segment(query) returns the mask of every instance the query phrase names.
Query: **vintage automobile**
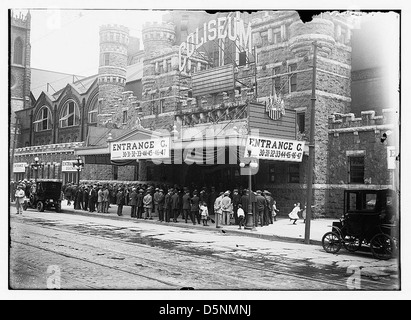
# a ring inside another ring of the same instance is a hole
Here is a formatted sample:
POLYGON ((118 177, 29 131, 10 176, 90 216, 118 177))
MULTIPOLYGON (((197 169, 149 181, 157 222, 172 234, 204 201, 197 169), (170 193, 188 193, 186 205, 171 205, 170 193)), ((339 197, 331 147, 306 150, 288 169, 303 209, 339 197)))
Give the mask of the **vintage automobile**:
POLYGON ((62 182, 58 180, 54 179, 38 179, 31 187, 30 192, 28 198, 23 205, 23 209, 26 210, 29 208, 37 209, 39 212, 43 212, 45 209, 49 209, 53 208, 57 212, 61 212, 61 198, 62 182))
POLYGON ((381 189, 377 190, 366 189, 362 190, 344 190, 344 209, 343 214, 339 221, 332 224, 332 231, 325 233, 322 239, 322 245, 325 251, 331 253, 337 253, 343 245, 349 252, 354 252, 360 249, 363 245, 367 245, 375 258, 385 260, 390 259, 395 253, 397 249, 397 226, 396 193, 391 189, 381 189))

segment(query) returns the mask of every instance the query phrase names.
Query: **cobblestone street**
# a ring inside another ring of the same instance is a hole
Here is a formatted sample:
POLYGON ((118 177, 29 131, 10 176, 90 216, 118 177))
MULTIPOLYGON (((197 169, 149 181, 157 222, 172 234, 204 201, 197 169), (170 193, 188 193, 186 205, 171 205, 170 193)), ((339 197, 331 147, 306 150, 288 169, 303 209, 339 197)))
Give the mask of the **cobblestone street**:
POLYGON ((349 290, 353 285, 362 290, 395 290, 399 288, 397 260, 381 261, 359 255, 329 255, 320 246, 280 241, 273 241, 246 236, 225 234, 215 228, 203 229, 192 229, 152 222, 116 220, 88 216, 27 211, 22 216, 11 215, 10 286, 14 289, 36 289, 59 288, 64 289, 179 290, 186 287, 198 290, 349 290))

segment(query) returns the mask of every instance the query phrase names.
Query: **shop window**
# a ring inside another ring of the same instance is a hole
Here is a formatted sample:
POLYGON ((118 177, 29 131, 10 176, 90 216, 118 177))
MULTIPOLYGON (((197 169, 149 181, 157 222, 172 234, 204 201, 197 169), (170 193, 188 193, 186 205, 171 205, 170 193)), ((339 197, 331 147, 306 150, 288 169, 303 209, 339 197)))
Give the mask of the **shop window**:
POLYGON ((300 182, 299 165, 300 164, 289 164, 288 167, 288 182, 291 183, 298 183, 300 182))
POLYGON ((304 133, 305 129, 305 113, 303 112, 299 113, 297 113, 297 118, 298 132, 300 133, 304 133))
POLYGON ((14 46, 14 55, 13 60, 14 64, 24 65, 23 64, 23 42, 21 38, 19 37, 15 39, 14 46))
POLYGON ((297 68, 297 64, 291 64, 288 66, 289 78, 289 92, 293 92, 297 91, 297 75, 295 72, 297 68))
POLYGON ((364 183, 364 157, 362 156, 352 156, 350 157, 349 158, 349 179, 350 183, 364 183))

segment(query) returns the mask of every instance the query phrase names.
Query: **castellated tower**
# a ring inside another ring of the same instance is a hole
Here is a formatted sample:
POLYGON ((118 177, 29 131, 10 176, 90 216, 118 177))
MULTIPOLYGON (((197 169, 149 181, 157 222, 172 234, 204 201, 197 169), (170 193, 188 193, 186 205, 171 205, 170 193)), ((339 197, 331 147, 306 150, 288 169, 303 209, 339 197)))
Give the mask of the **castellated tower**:
POLYGON ((155 51, 159 51, 165 48, 170 48, 174 45, 176 37, 175 29, 175 25, 171 22, 164 22, 160 23, 154 22, 152 23, 148 22, 143 25, 142 33, 144 48, 146 55, 149 55, 155 51))
MULTIPOLYGON (((346 17, 327 14, 306 23, 299 21, 293 22, 290 26, 290 33, 289 46, 296 59, 297 63, 301 65, 299 69, 303 71, 297 75, 300 79, 307 79, 299 88, 299 95, 295 97, 294 104, 305 107, 306 137, 309 137, 311 106, 311 95, 313 52, 313 42, 317 41, 317 63, 315 87, 316 91, 315 110, 315 135, 314 184, 320 185, 328 183, 328 171, 329 151, 328 117, 335 113, 346 113, 350 106, 351 98, 351 53, 350 36, 352 26, 346 17)), ((314 189, 314 198, 320 203, 325 203, 327 198, 325 190, 314 189)))
POLYGON ((129 40, 129 31, 126 27, 118 25, 104 25, 100 27, 100 53, 98 79, 99 87, 99 102, 100 102, 98 118, 98 125, 103 125, 112 120, 112 115, 117 112, 118 102, 122 95, 126 82, 126 78, 127 56, 129 40))
POLYGON ((175 26, 172 22, 164 22, 160 23, 154 22, 152 23, 148 22, 143 25, 142 32, 145 56, 144 61, 144 66, 142 83, 143 87, 143 92, 147 90, 152 90, 156 80, 156 70, 159 66, 159 62, 154 62, 153 59, 154 58, 171 52, 176 39, 175 26))

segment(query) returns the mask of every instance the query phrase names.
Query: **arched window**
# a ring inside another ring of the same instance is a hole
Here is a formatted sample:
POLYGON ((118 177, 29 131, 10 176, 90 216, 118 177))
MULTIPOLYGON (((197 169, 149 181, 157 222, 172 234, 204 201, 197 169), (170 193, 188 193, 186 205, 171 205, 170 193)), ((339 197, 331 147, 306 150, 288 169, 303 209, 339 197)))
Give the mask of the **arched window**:
POLYGON ((88 123, 97 123, 98 105, 98 100, 96 99, 93 100, 90 106, 90 108, 88 114, 88 123))
POLYGON ((18 64, 23 65, 23 42, 21 38, 19 37, 15 39, 14 46, 14 55, 13 60, 14 64, 18 64))
POLYGON ((62 128, 68 127, 75 126, 79 125, 80 119, 80 114, 78 106, 73 100, 68 100, 64 105, 62 109, 61 115, 59 121, 61 129, 62 128))
POLYGON ((37 132, 51 129, 52 121, 52 117, 51 110, 46 106, 42 106, 37 113, 34 123, 34 131, 37 132))

